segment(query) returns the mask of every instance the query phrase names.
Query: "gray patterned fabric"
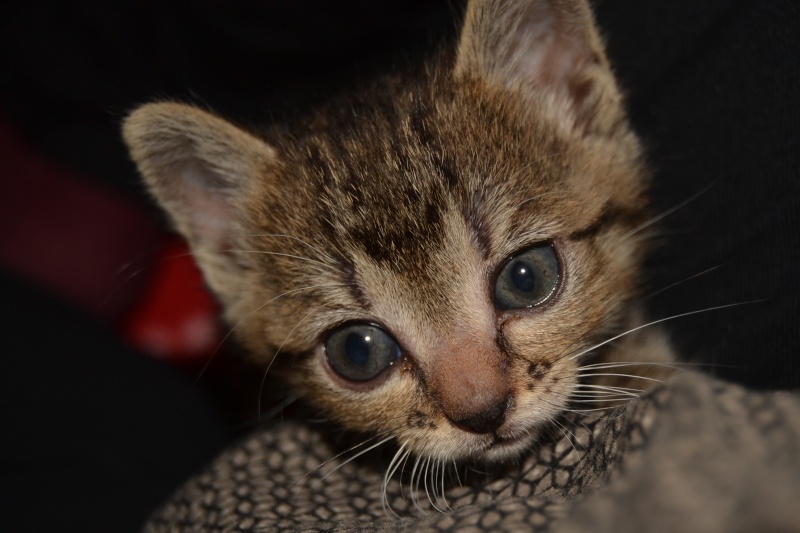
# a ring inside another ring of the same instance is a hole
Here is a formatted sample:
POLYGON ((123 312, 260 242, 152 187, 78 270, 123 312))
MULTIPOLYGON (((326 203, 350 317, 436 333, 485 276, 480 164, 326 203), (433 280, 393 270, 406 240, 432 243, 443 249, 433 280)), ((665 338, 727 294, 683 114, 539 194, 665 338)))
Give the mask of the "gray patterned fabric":
POLYGON ((521 463, 491 474, 449 468, 445 476, 428 475, 427 493, 422 481, 410 482, 413 460, 402 466, 403 480, 397 472, 387 486, 388 515, 382 504, 383 476, 392 454, 340 464, 356 452, 341 453, 321 428, 295 422, 282 422, 269 426, 231 448, 176 493, 144 528, 149 533, 172 531, 557 531, 696 531, 701 532, 800 531, 800 396, 788 393, 757 393, 695 374, 683 374, 632 403, 608 412, 588 413, 561 422, 565 426, 521 463), (443 482, 446 500, 441 497, 443 482))

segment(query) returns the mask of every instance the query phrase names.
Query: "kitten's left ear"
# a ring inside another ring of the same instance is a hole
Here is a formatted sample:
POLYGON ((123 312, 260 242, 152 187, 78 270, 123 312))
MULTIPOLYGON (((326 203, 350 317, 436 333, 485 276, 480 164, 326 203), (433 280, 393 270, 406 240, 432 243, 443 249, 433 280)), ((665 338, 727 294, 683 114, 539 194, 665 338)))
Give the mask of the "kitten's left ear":
POLYGON ((474 0, 469 3, 459 45, 455 70, 455 75, 478 77, 495 84, 529 93, 544 90, 569 106, 574 116, 574 128, 586 133, 606 133, 623 119, 621 96, 611 71, 588 4, 585 0, 474 0))
POLYGON ((265 197, 274 192, 273 179, 280 165, 276 151, 264 141, 212 114, 191 106, 169 102, 144 105, 130 114, 123 124, 123 135, 131 155, 138 167, 150 192, 169 215, 174 227, 186 237, 210 285, 222 297, 240 282, 238 255, 227 253, 242 246, 243 235, 247 234, 247 212, 248 199, 265 197))
POLYGON ((183 234, 194 248, 206 251, 218 251, 231 243, 236 234, 241 232, 242 215, 240 207, 244 199, 256 192, 255 186, 269 183, 264 177, 270 175, 278 160, 274 149, 261 140, 215 115, 194 107, 176 103, 165 102, 145 105, 135 110, 124 122, 123 135, 130 152, 151 192, 169 214, 175 227, 183 234))

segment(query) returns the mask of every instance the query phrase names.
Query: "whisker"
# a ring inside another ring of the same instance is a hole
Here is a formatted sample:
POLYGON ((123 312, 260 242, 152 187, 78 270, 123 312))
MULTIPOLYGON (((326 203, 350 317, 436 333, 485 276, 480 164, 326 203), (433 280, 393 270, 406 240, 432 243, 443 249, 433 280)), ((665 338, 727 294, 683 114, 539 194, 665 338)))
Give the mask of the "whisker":
POLYGON ((458 466, 454 458, 452 461, 457 482, 458 482, 459 487, 463 488, 463 485, 460 479, 460 477, 458 473, 458 466))
POLYGON ((334 473, 360 456, 380 446, 393 439, 393 436, 390 436, 359 452, 338 465, 333 469, 329 472, 320 478, 322 481, 334 473))
MULTIPOLYGON (((110 290, 102 301, 98 305, 98 309, 103 309, 113 297, 117 294, 120 289, 133 279, 144 272, 173 260, 193 255, 190 251, 178 254, 171 255, 168 257, 162 257, 155 261, 148 261, 147 264, 126 275, 123 279, 118 281, 114 287, 110 290)), ((170 245, 162 245, 150 251, 139 255, 119 267, 114 274, 115 278, 120 276, 128 270, 132 268, 134 264, 141 263, 150 257, 159 255, 165 250, 169 249, 170 245)))
POLYGON ((402 476, 405 471, 406 466, 408 462, 408 458, 412 456, 410 448, 406 453, 400 468, 401 473, 400 474, 400 492, 402 497, 407 500, 408 499, 405 494, 404 486, 402 482, 402 476))
POLYGON ((339 272, 329 264, 308 257, 295 255, 286 253, 258 250, 230 249, 225 250, 221 250, 222 252, 239 253, 248 253, 268 255, 278 256, 292 258, 323 266, 328 271, 332 271, 339 272))
POLYGON ((429 483, 428 483, 430 479, 429 474, 429 469, 431 461, 431 457, 425 458, 425 463, 423 479, 423 484, 425 491, 427 497, 429 502, 434 509, 442 513, 435 504, 429 490, 429 483))
POLYGON ((644 390, 639 389, 624 387, 619 387, 603 385, 591 384, 584 383, 576 385, 576 388, 581 389, 587 389, 585 388, 594 389, 600 391, 610 391, 617 392, 623 394, 629 394, 636 395, 636 393, 640 393, 644 390))
POLYGON ((592 388, 600 390, 614 390, 637 391, 641 391, 642 389, 635 388, 631 387, 615 386, 605 385, 590 383, 579 383, 575 385, 578 388, 592 388))
POLYGON ((579 440, 572 431, 569 430, 564 424, 560 422, 556 419, 553 419, 553 423, 560 427, 564 433, 565 437, 568 441, 577 455, 580 454, 579 453, 575 445, 576 442, 586 451, 585 447, 579 440))
POLYGON ((410 481, 411 497, 412 504, 417 508, 419 512, 425 514, 425 512, 420 505, 418 500, 419 486, 419 478, 417 477, 417 473, 420 462, 423 459, 417 455, 412 469, 410 481))
POLYGON ((674 369, 679 371, 681 366, 698 366, 692 364, 673 362, 675 363, 645 362, 622 361, 618 362, 594 363, 593 364, 583 365, 577 368, 578 371, 606 369, 617 368, 646 366, 650 366, 674 369))
POLYGON ((220 341, 199 372, 194 382, 195 386, 198 384, 209 367, 214 358, 227 340, 243 322, 268 305, 278 299, 289 294, 321 287, 329 287, 344 286, 344 284, 319 284, 290 290, 278 295, 252 310, 236 323, 220 341))
POLYGON ((382 508, 387 517, 390 512, 399 518, 399 517, 391 508, 387 495, 388 485, 391 479, 404 458, 411 452, 405 449, 409 441, 405 441, 399 448, 394 455, 388 467, 384 476, 382 485, 381 498, 382 508))
MULTIPOLYGON (((581 404, 592 403, 599 403, 622 402, 629 401, 631 397, 627 396, 610 396, 610 397, 599 399, 583 399, 579 400, 581 404)), ((638 397, 637 395, 633 397, 638 397)))
POLYGON ((623 240, 637 233, 643 229, 661 220, 697 199, 704 194, 714 186, 717 185, 715 181, 687 199, 676 205, 651 218, 623 235, 620 239, 623 240))
POLYGON ((594 420, 600 420, 602 417, 602 415, 596 414, 589 414, 584 410, 577 410, 571 407, 561 409, 565 413, 570 413, 579 416, 583 418, 590 418, 594 420))
POLYGON ((618 396, 618 392, 593 390, 591 391, 578 391, 568 395, 561 394, 562 397, 573 398, 600 398, 606 396, 618 396))
POLYGON ((569 359, 575 359, 609 343, 636 331, 664 322, 684 317, 702 313, 750 304, 764 302, 765 300, 761 299, 711 307, 703 309, 679 314, 649 322, 645 324, 635 327, 627 331, 610 338, 587 349, 575 355, 570 356, 569 359))
POLYGON ((300 324, 306 320, 310 315, 316 312, 323 307, 325 307, 324 304, 312 310, 300 319, 286 336, 281 344, 268 364, 263 374, 259 389, 257 411, 260 421, 261 409, 261 403, 267 376, 272 365, 277 358, 283 347, 288 340, 300 324))
POLYGON ((390 432, 389 431, 385 431, 369 437, 357 444, 347 449, 324 461, 314 468, 296 480, 293 486, 319 470, 332 461, 337 459, 343 455, 363 446, 371 441, 373 441, 390 432))
POLYGON ((650 381, 662 384, 663 380, 658 379, 650 377, 637 375, 633 374, 613 373, 578 373, 583 377, 623 377, 632 378, 650 381))
MULTIPOLYGON (((602 326, 615 318, 624 312, 628 311, 631 307, 623 307, 600 321, 600 322, 574 340, 555 357, 559 360, 575 346, 588 336, 598 330, 602 326)), ((668 285, 660 289, 653 291, 637 300, 638 304, 644 302, 666 291, 699 277, 714 271, 721 267, 721 265, 717 265, 668 285)))
POLYGON ((570 408, 565 411, 568 412, 577 414, 582 415, 586 413, 600 411, 606 411, 615 408, 619 406, 612 405, 607 407, 600 408, 584 409, 580 409, 570 408))
POLYGON ((430 487, 431 497, 429 498, 430 502, 434 509, 440 512, 444 512, 438 508, 437 504, 438 500, 437 489, 438 483, 437 485, 438 462, 438 458, 431 458, 430 463, 430 487))
POLYGON ((723 264, 713 266, 702 271, 691 275, 678 281, 672 283, 660 289, 653 291, 639 299, 640 302, 645 301, 675 287, 697 278, 719 269, 723 267, 723 264))
POLYGON ((260 412, 258 420, 260 422, 264 420, 268 421, 275 417, 279 413, 280 413, 287 407, 298 400, 301 397, 298 395, 291 395, 276 405, 264 414, 262 419, 260 412))
POLYGON ((284 234, 270 234, 250 234, 244 236, 251 237, 257 237, 280 238, 286 238, 294 240, 299 242, 307 246, 311 249, 316 252, 321 256, 329 257, 329 255, 321 250, 317 247, 304 240, 299 238, 295 236, 284 234))
POLYGON ((445 489, 445 484, 446 470, 447 464, 442 460, 437 460, 440 470, 441 497, 441 500, 444 504, 446 511, 451 509, 447 500, 445 489))

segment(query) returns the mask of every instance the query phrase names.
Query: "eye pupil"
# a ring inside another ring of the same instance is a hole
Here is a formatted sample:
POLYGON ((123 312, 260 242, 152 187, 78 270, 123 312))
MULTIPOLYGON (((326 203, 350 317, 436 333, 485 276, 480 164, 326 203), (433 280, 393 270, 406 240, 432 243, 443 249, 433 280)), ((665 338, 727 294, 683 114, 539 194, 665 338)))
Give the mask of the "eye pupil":
POLYGON ((327 359, 332 369, 345 379, 356 382, 371 381, 391 366, 401 355, 401 350, 394 338, 381 328, 372 324, 360 322, 351 322, 338 327, 330 332, 326 341, 325 346, 327 359))
POLYGON ((560 271, 558 256, 553 245, 548 243, 534 246, 520 251, 509 259, 500 270, 495 282, 494 295, 494 302, 496 307, 501 310, 533 308, 547 301, 556 293, 556 289, 559 283, 560 271))
POLYGON ((527 292, 534 291, 536 278, 532 271, 532 269, 522 261, 516 261, 512 266, 511 272, 512 280, 515 286, 522 291, 527 292))
POLYGON ((348 358, 357 365, 363 367, 367 364, 370 352, 370 337, 351 332, 346 338, 344 347, 348 358))

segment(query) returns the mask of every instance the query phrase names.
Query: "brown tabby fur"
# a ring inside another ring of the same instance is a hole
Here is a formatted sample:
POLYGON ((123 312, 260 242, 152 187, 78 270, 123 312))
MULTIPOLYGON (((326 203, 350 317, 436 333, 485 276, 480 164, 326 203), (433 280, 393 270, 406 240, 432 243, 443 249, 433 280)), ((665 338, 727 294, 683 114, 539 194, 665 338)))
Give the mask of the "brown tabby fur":
MULTIPOLYGON (((125 121, 124 138, 149 187, 191 245, 208 282, 225 306, 225 317, 253 358, 273 368, 346 428, 391 435, 419 455, 445 459, 510 459, 526 449, 557 416, 574 404, 578 383, 604 381, 596 376, 581 378, 580 365, 605 361, 669 361, 667 342, 652 328, 637 332, 575 359, 570 356, 643 322, 635 302, 643 245, 631 232, 645 221, 647 176, 639 142, 628 126, 620 96, 586 2, 575 0, 481 0, 470 3, 455 60, 425 67, 422 74, 389 77, 289 129, 274 128, 261 135, 243 130, 203 110, 176 103, 154 103, 139 108, 125 121), (536 309, 498 311, 492 302, 494 277, 506 259, 526 246, 553 241, 563 268, 558 294, 536 309), (325 333, 348 320, 379 324, 402 345, 403 357, 373 382, 356 384, 340 378, 325 359, 325 333), (496 432, 481 434, 463 429, 453 422, 482 413, 506 399, 505 421, 496 432)), ((647 369, 632 367, 607 372, 645 374, 647 369)), ((629 386, 644 389, 648 381, 630 378, 629 386)))

